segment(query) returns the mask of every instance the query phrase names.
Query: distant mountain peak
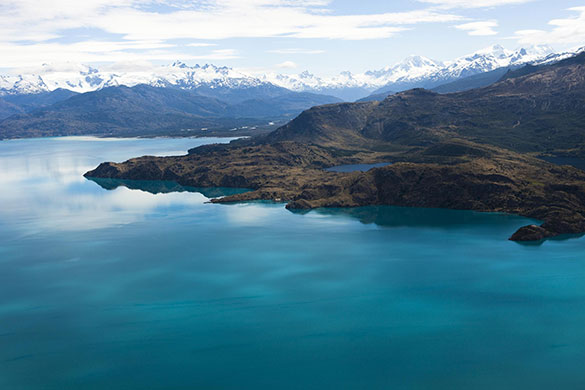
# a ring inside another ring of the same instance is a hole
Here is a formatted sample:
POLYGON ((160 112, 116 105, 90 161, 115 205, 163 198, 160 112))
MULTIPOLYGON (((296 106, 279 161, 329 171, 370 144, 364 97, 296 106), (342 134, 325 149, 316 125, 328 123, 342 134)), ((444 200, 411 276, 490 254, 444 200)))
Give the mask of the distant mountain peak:
POLYGON ((474 54, 485 54, 492 55, 497 57, 501 57, 505 56, 509 54, 509 51, 505 49, 502 45, 498 44, 495 44, 483 49, 475 52, 474 54))
POLYGON ((412 55, 407 57, 402 61, 390 69, 391 72, 396 72, 400 70, 410 72, 414 72, 418 69, 424 69, 425 72, 429 69, 433 69, 444 65, 440 62, 423 56, 416 55, 412 55))
POLYGON ((415 66, 424 66, 429 64, 436 65, 440 65, 440 62, 423 56, 417 55, 410 55, 398 64, 401 64, 415 66))
POLYGON ((179 68, 183 69, 188 67, 184 62, 177 60, 171 64, 171 67, 179 68))
POLYGON ((550 54, 554 53, 554 50, 548 45, 528 45, 519 50, 524 50, 525 54, 528 55, 537 55, 541 56, 550 54))

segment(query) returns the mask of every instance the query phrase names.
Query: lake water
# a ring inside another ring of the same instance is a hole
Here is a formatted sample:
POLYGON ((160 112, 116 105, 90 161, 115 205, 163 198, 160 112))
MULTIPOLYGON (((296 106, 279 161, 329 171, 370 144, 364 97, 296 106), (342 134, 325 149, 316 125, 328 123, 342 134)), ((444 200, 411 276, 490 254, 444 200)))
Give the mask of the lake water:
POLYGON ((567 165, 575 167, 582 170, 585 170, 585 159, 583 159, 572 157, 543 157, 544 160, 558 165, 567 165))
POLYGON ((383 162, 382 163, 366 164, 350 164, 342 165, 331 167, 325 169, 326 171, 335 172, 345 172, 343 173, 352 172, 365 172, 371 169, 376 168, 383 167, 391 164, 392 163, 383 162))
MULTIPOLYGON (((521 245, 506 240, 515 230, 531 221, 518 217, 468 212, 380 207, 290 213, 282 204, 258 202, 230 205, 209 204, 206 195, 168 183, 98 183, 84 179, 81 174, 105 160, 117 161, 144 154, 179 154, 207 140, 182 139, 114 140, 84 138, 0 141, 0 389, 351 389, 582 389, 585 381, 585 239, 553 240, 537 245, 521 245)), ((213 190, 207 196, 221 196, 222 190, 213 190)))

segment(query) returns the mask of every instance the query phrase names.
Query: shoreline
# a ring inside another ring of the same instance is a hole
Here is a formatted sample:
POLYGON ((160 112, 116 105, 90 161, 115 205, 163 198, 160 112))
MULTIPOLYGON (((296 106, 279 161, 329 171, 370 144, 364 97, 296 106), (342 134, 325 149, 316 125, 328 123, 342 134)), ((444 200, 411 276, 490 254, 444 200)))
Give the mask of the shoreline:
MULTIPOLYGON (((362 172, 337 173, 324 171, 324 168, 349 163, 369 163, 377 158, 375 153, 359 153, 343 157, 335 156, 335 152, 318 146, 287 142, 264 144, 249 140, 234 144, 207 145, 190 150, 189 155, 161 158, 148 156, 131 159, 123 163, 102 163, 95 170, 85 173, 85 177, 144 180, 170 180, 189 187, 215 187, 248 188, 252 191, 210 200, 214 203, 228 203, 253 200, 284 201, 288 210, 308 210, 325 207, 394 206, 467 210, 483 212, 502 212, 543 221, 541 225, 532 224, 521 228, 509 237, 515 241, 537 241, 561 235, 585 233, 585 218, 575 208, 581 202, 585 203, 585 185, 585 172, 575 168, 554 165, 545 161, 488 146, 472 145, 475 149, 482 152, 481 156, 470 160, 465 157, 449 158, 443 162, 435 157, 429 161, 424 153, 409 153, 410 162, 404 161, 362 172)), ((451 150, 450 145, 439 148, 451 150)))

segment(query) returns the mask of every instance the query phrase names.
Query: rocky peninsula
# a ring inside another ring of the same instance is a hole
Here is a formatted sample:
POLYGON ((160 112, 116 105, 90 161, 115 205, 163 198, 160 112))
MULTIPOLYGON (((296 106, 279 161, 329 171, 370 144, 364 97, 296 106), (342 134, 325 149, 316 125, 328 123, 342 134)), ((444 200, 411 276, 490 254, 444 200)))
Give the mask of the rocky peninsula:
POLYGON ((170 180, 186 186, 251 188, 250 192, 215 199, 214 202, 233 202, 257 199, 286 200, 288 209, 309 209, 321 207, 350 207, 370 205, 388 205, 442 208, 511 213, 541 220, 543 224, 523 227, 510 237, 516 241, 534 241, 565 234, 585 233, 585 170, 548 163, 539 156, 585 156, 585 53, 553 65, 529 68, 509 73, 499 82, 487 87, 465 92, 442 95, 423 90, 411 90, 391 96, 382 102, 346 103, 315 107, 304 112, 291 122, 266 136, 233 142, 227 145, 209 145, 190 150, 186 156, 166 157, 140 157, 121 163, 104 162, 85 176, 90 177, 139 180, 170 180), (329 172, 324 169, 338 164, 391 162, 391 165, 362 172, 329 172))

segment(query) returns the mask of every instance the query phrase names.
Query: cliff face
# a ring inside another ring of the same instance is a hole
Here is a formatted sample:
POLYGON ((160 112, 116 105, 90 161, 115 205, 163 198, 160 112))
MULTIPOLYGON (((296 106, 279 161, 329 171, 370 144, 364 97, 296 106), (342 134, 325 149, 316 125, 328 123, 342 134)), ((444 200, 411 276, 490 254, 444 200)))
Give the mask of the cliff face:
POLYGON ((571 167, 553 165, 534 157, 535 152, 577 155, 585 148, 585 55, 551 66, 526 70, 519 75, 509 74, 501 82, 486 88, 442 96, 425 90, 413 90, 392 96, 380 103, 374 102, 331 105, 313 108, 264 138, 203 147, 192 150, 187 156, 162 158, 144 157, 121 163, 104 163, 86 176, 147 180, 172 180, 184 185, 198 186, 247 187, 253 191, 216 200, 226 202, 254 199, 280 199, 288 201, 288 209, 304 209, 320 207, 347 207, 369 205, 391 205, 507 212, 543 220, 543 226, 526 226, 511 236, 513 240, 537 240, 561 234, 585 232, 585 172, 571 167), (325 172, 322 168, 347 163, 373 163, 382 161, 395 163, 366 172, 344 173, 325 172))

